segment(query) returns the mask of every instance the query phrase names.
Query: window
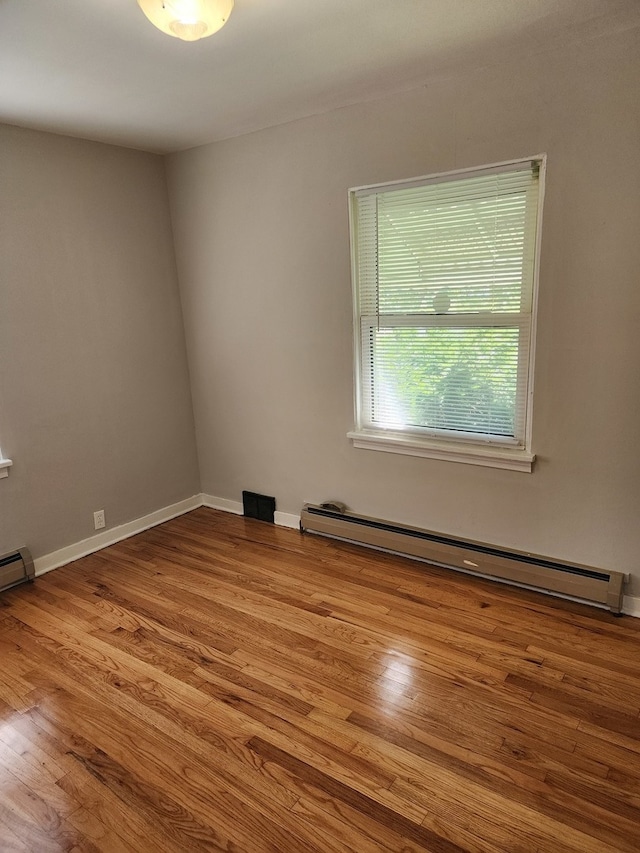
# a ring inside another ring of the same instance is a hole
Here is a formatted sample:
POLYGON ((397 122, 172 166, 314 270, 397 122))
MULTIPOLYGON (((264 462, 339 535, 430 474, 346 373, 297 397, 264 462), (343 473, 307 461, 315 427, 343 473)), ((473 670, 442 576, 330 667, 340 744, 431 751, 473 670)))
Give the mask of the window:
POLYGON ((356 428, 349 435, 355 446, 530 471, 535 457, 531 451, 530 433, 536 278, 544 156, 485 168, 350 190, 356 355, 356 428))

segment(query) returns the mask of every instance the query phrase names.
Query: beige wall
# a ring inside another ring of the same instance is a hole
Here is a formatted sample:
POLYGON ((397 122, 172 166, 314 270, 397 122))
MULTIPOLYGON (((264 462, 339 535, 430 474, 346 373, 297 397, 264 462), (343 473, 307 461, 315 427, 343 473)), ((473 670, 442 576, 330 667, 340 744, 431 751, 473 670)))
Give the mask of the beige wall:
POLYGON ((640 418, 640 208, 640 141, 637 90, 640 71, 640 41, 636 30, 459 77, 434 80, 425 88, 171 156, 167 165, 189 357, 203 492, 238 501, 243 487, 277 496, 278 510, 297 513, 305 500, 342 499, 356 511, 524 549, 636 573, 634 594, 640 594, 639 550, 640 470, 637 447, 640 418), (353 449, 345 435, 352 425, 352 337, 347 205, 347 187, 538 154, 548 152, 548 182, 544 217, 534 426, 535 472, 529 474, 353 449))
POLYGON ((4 126, 0 128, 0 448, 15 461, 8 478, 0 480, 0 553, 27 543, 36 557, 93 535, 93 511, 104 507, 109 527, 127 522, 200 491, 190 395, 163 162, 153 155, 4 126))

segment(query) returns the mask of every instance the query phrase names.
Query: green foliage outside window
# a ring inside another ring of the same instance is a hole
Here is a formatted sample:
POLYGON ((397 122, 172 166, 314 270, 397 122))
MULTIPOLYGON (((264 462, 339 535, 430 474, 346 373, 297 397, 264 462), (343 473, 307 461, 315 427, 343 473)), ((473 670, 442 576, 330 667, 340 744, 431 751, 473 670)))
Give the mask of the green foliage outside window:
POLYGON ((514 434, 514 427, 519 330, 512 328, 388 328, 373 331, 374 370, 378 379, 373 401, 374 420, 389 427, 407 425, 436 429, 449 429, 509 436, 514 434))

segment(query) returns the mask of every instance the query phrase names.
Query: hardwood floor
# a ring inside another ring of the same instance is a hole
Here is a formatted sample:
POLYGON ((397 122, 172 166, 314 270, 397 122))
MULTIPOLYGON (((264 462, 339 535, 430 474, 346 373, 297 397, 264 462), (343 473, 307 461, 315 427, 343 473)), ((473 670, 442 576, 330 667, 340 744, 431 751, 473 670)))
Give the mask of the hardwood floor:
POLYGON ((640 850, 640 622, 341 544, 206 509, 202 508, 38 579, 34 585, 0 594, 0 851, 56 851, 280 851, 376 851, 598 853, 640 850))

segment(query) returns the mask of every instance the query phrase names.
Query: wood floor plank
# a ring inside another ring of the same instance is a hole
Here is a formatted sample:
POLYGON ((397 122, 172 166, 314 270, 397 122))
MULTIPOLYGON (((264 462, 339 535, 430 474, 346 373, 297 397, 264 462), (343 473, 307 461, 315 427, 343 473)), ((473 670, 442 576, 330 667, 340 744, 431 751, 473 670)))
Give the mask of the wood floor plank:
MULTIPOLYGON (((120 799, 146 819, 155 822, 175 844, 184 838, 186 849, 226 850, 242 843, 242 839, 257 835, 269 842, 265 849, 296 849, 299 845, 296 832, 284 828, 266 814, 274 809, 273 802, 260 803, 238 782, 234 790, 222 780, 214 767, 209 767, 192 753, 169 741, 131 718, 127 722, 121 713, 111 713, 108 724, 91 714, 86 720, 87 696, 76 697, 66 691, 57 690, 64 713, 46 704, 40 712, 32 712, 40 722, 66 740, 69 751, 86 770, 120 799), (75 719, 79 736, 70 730, 68 718, 75 719)), ((310 839, 304 839, 310 851, 317 849, 310 839)))
POLYGON ((569 717, 577 715, 597 725, 604 723, 606 728, 633 737, 640 733, 640 724, 638 718, 640 708, 630 702, 621 702, 616 708, 616 703, 600 695, 595 691, 585 691, 575 687, 566 680, 560 685, 552 686, 542 683, 534 678, 526 678, 520 675, 510 674, 506 678, 507 683, 515 686, 529 693, 529 702, 559 711, 569 717))
POLYGON ((0 776, 11 776, 23 784, 31 792, 47 803, 63 818, 67 817, 79 807, 79 803, 62 792, 56 785, 57 779, 48 773, 45 765, 35 766, 26 758, 4 744, 0 742, 0 776))
POLYGON ((23 711, 28 709, 31 704, 29 697, 33 689, 33 685, 24 680, 21 676, 6 670, 0 673, 0 701, 15 711, 23 711))
POLYGON ((463 849, 432 832, 423 829, 408 818, 349 786, 299 760, 285 751, 278 748, 255 736, 249 742, 250 748, 264 760, 274 762, 333 797, 342 801, 387 827, 395 830, 404 836, 435 853, 459 853, 463 849))
MULTIPOLYGON (((574 797, 582 784, 577 780, 561 779, 545 774, 543 781, 531 778, 512 768, 501 767, 494 761, 479 761, 477 756, 469 755, 463 759, 449 756, 435 764, 433 751, 416 758, 410 742, 397 739, 392 741, 398 750, 388 746, 393 735, 389 735, 383 745, 370 738, 354 751, 376 764, 382 757, 396 769, 397 777, 391 788, 396 791, 401 787, 406 791, 409 784, 414 792, 423 791, 426 799, 417 794, 417 803, 432 800, 434 790, 446 794, 448 801, 472 802, 490 812, 497 808, 517 821, 514 827, 528 825, 530 833, 537 829, 546 836, 547 844, 555 838, 559 824, 564 823, 564 837, 575 842, 576 849, 588 849, 588 841, 581 836, 586 829, 601 842, 610 842, 611 836, 607 826, 608 817, 616 813, 628 839, 625 849, 633 851, 640 837, 638 829, 640 814, 632 796, 625 798, 625 802, 616 802, 605 782, 590 786, 591 797, 574 797)), ((597 849, 595 842, 590 848, 597 849)))
POLYGON ((637 853, 640 840, 640 622, 396 557, 201 508, 0 595, 0 852, 5 853, 192 853, 215 850, 286 853, 420 853, 637 853))
MULTIPOLYGON (((2 847, 3 853, 29 853, 26 840, 22 839, 0 818, 0 837, 2 840, 2 847)), ((0 812, 2 809, 2 805, 0 802, 0 812)))
POLYGON ((420 849, 392 830, 345 803, 341 802, 338 807, 335 797, 318 795, 307 790, 292 808, 292 812, 299 818, 309 823, 326 841, 327 845, 337 841, 343 850, 350 851, 357 849, 363 853, 378 853, 381 849, 406 853, 420 849), (327 808, 327 804, 331 804, 333 809, 327 808), (347 820, 341 816, 346 813, 347 820))
POLYGON ((122 839, 118 834, 108 827, 94 814, 84 808, 80 808, 69 817, 68 822, 72 826, 101 851, 109 851, 109 853, 136 853, 136 847, 122 839))
POLYGON ((0 819, 14 835, 25 841, 28 850, 41 850, 45 853, 67 849, 75 844, 83 844, 90 848, 91 844, 82 834, 73 830, 53 804, 38 794, 31 785, 24 784, 12 771, 5 767, 0 774, 0 819))
MULTIPOLYGON (((250 751, 235 736, 243 732, 243 720, 223 706, 222 711, 214 702, 197 712, 166 700, 155 684, 127 682, 121 675, 115 675, 110 681, 101 678, 88 685, 80 685, 76 682, 82 670, 72 664, 65 666, 59 663, 55 684, 68 690, 78 692, 88 698, 99 700, 110 706, 128 714, 132 725, 144 723, 173 740, 174 748, 179 744, 201 760, 207 761, 227 784, 233 785, 238 777, 243 779, 243 787, 255 792, 258 797, 270 797, 290 807, 294 800, 287 792, 271 785, 266 787, 260 777, 260 768, 253 764, 250 751)), ((53 684, 43 675, 38 680, 46 688, 53 684)), ((245 730, 248 734, 252 730, 245 725, 245 730)))
MULTIPOLYGON (((213 760, 213 761, 219 765, 220 764, 220 760, 218 757, 217 762, 215 756, 212 756, 213 760)), ((245 775, 244 780, 244 784, 246 788, 247 783, 247 779, 245 775)), ((262 792, 261 796, 266 796, 268 792, 262 792)), ((271 793, 272 797, 275 792, 272 788, 271 793)), ((194 749, 198 751, 198 746, 197 743, 194 749)), ((204 734, 201 729, 200 732, 201 737, 204 734)), ((185 736, 185 741, 186 743, 187 739, 185 736)), ((167 731, 166 727, 164 731, 167 731)), ((172 734, 172 731, 168 733, 172 734)))
POLYGON ((111 833, 117 835, 118 841, 135 851, 156 850, 166 853, 183 853, 185 846, 184 838, 173 841, 157 827, 153 813, 147 820, 109 788, 73 759, 73 767, 58 783, 61 789, 81 803, 81 808, 71 816, 72 824, 102 850, 108 853, 113 842, 111 833), (88 814, 100 823, 85 824, 84 814, 88 814), (107 836, 102 835, 102 826, 107 830, 107 836))

